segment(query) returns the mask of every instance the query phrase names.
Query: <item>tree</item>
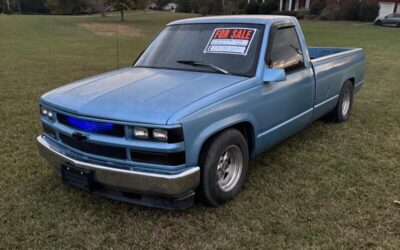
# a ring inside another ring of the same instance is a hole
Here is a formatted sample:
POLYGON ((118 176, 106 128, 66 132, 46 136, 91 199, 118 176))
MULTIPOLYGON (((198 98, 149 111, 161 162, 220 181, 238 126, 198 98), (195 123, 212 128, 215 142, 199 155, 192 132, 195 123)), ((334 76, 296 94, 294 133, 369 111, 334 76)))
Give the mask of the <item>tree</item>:
POLYGON ((373 21, 379 14, 379 7, 380 9, 378 2, 372 1, 367 1, 365 0, 360 3, 359 16, 360 21, 373 21))
POLYGON ((326 6, 325 0, 315 0, 315 2, 314 0, 310 6, 310 14, 315 15, 320 15, 322 11, 326 6))
POLYGON ((87 2, 87 12, 90 13, 99 13, 99 11, 104 18, 106 15, 106 6, 105 1, 101 0, 86 0, 87 2))
POLYGON ((145 11, 148 5, 148 0, 136 0, 134 1, 135 5, 135 9, 139 10, 143 10, 144 15, 145 13, 145 11))
POLYGON ((191 4, 189 0, 178 0, 176 1, 177 5, 177 11, 179 12, 190 13, 192 10, 191 4))
POLYGON ((18 12, 22 12, 21 7, 20 1, 18 0, 4 0, 0 1, 0 7, 1 11, 7 13, 18 12))
POLYGON ((86 0, 46 0, 45 6, 49 9, 51 13, 58 14, 75 14, 73 15, 79 14, 86 13, 88 5, 86 0))
POLYGON ((172 1, 168 0, 156 0, 155 2, 157 5, 159 9, 163 9, 163 7, 164 7, 169 3, 172 1))
POLYGON ((118 9, 121 14, 121 22, 125 21, 125 10, 133 9, 134 5, 135 7, 135 0, 104 0, 109 4, 110 4, 115 7, 114 8, 118 9))
POLYGON ((45 0, 34 0, 36 1, 28 0, 19 0, 21 7, 21 11, 24 13, 47 13, 48 11, 48 10, 45 6, 45 0))

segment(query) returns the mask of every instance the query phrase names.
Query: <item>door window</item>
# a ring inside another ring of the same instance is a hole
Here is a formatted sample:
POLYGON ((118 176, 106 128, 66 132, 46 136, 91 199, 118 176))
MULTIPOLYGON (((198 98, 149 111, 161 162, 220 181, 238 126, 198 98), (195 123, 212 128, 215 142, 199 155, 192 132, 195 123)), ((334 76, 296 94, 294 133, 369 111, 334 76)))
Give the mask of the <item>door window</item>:
POLYGON ((269 44, 269 48, 267 52, 266 61, 268 67, 273 68, 283 68, 287 72, 304 67, 304 62, 301 48, 299 40, 294 26, 290 26, 288 27, 284 27, 272 30, 271 35, 272 35, 271 40, 269 44))

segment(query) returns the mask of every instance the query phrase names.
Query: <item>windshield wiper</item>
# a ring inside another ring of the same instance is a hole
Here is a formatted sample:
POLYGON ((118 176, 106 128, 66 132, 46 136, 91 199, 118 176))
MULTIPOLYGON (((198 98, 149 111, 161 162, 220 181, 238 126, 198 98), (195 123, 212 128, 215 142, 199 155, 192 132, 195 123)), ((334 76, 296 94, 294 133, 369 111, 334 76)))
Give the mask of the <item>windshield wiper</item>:
POLYGON ((207 63, 198 61, 190 60, 178 60, 177 63, 185 64, 193 66, 203 66, 211 68, 218 72, 225 74, 231 74, 226 70, 212 64, 207 63))

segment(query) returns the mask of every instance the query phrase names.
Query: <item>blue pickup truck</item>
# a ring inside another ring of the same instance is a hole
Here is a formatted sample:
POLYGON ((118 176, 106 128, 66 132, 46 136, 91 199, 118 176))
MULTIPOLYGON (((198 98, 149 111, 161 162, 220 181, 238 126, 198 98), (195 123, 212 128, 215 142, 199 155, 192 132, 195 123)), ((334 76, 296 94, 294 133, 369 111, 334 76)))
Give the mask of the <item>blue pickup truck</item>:
POLYGON ((130 67, 87 78, 53 90, 40 97, 40 117, 44 133, 37 138, 40 154, 47 159, 65 182, 103 196, 130 203, 173 209, 185 209, 193 204, 195 195, 211 206, 219 206, 235 197, 243 186, 249 166, 249 159, 297 132, 315 120, 324 117, 334 122, 345 122, 350 116, 354 95, 364 83, 365 54, 361 48, 308 48, 298 21, 294 17, 280 16, 221 16, 180 20, 170 23, 160 32, 130 67))

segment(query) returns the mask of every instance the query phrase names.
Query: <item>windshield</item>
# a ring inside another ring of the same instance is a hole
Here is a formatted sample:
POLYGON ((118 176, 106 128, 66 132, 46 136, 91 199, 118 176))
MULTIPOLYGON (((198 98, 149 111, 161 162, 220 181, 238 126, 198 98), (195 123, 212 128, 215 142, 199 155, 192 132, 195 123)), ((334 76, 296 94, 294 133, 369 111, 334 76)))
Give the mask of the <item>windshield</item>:
POLYGON ((184 24, 167 26, 152 42, 143 53, 134 65, 136 67, 145 67, 196 71, 216 73, 220 73, 226 71, 230 74, 250 77, 254 76, 258 61, 264 25, 250 24, 184 24), (216 70, 216 67, 223 70, 216 70))

